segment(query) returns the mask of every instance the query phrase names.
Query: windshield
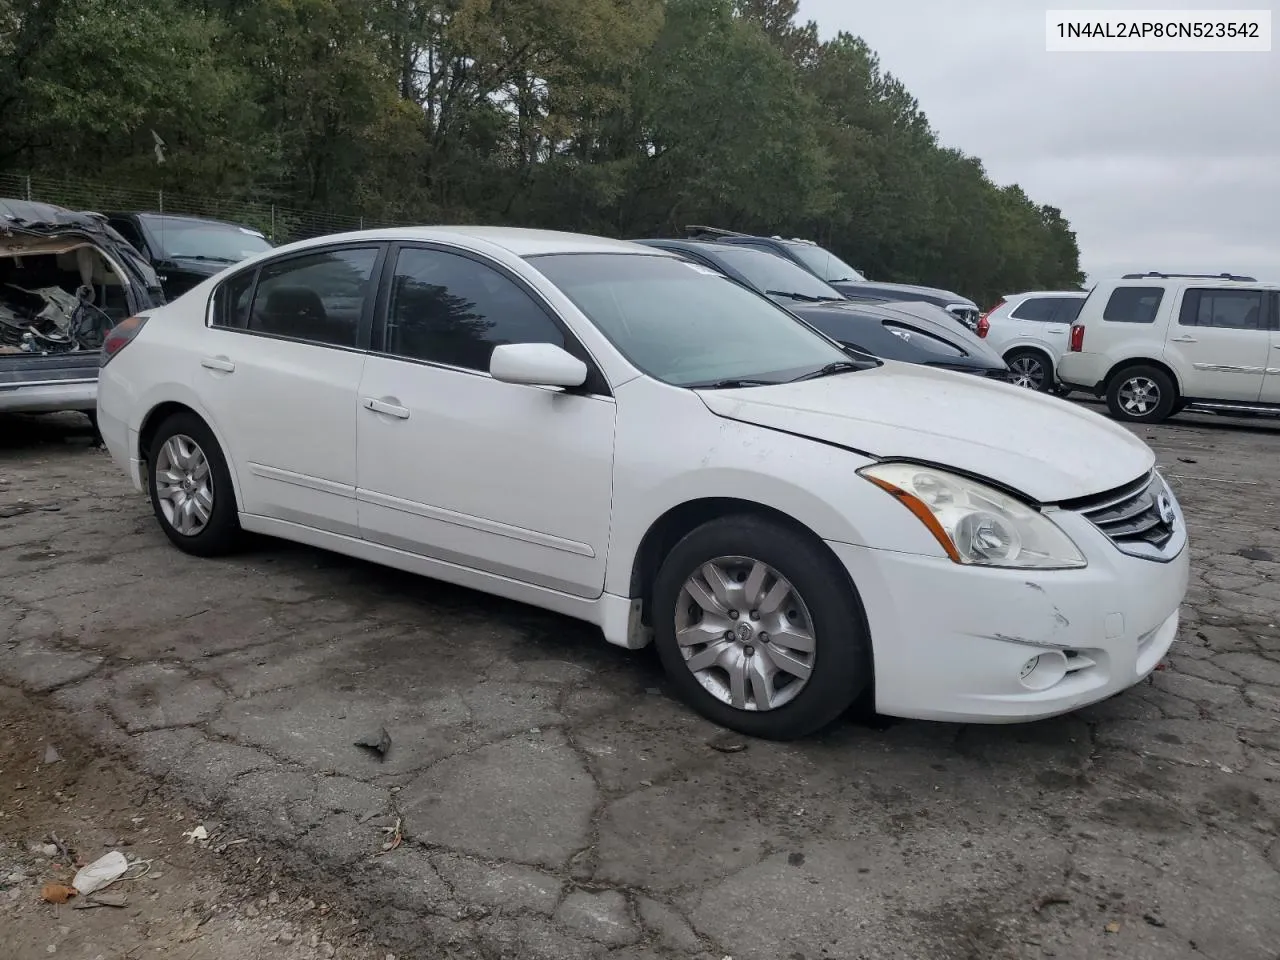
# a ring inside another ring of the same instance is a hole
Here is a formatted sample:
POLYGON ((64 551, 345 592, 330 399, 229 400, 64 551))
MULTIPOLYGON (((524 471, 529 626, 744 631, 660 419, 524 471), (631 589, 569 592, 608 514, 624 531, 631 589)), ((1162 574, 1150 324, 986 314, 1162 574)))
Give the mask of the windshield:
POLYGON ((841 294, 831 286, 789 261, 775 254, 764 251, 722 244, 715 252, 717 257, 738 271, 758 290, 776 295, 796 294, 803 298, 842 300, 841 294))
POLYGON ((778 306, 715 271, 672 257, 638 254, 553 254, 530 257, 529 261, 571 300, 633 365, 654 378, 678 386, 706 385, 727 379, 780 383, 849 359, 849 355, 778 306))
POLYGON ((189 220, 181 218, 152 216, 144 218, 158 256, 163 259, 207 259, 229 263, 234 263, 271 249, 272 245, 260 234, 255 231, 233 225, 189 220))
POLYGON ((845 263, 833 254, 819 246, 799 243, 788 243, 788 249, 820 278, 828 283, 850 281, 861 282, 867 280, 857 270, 845 263))

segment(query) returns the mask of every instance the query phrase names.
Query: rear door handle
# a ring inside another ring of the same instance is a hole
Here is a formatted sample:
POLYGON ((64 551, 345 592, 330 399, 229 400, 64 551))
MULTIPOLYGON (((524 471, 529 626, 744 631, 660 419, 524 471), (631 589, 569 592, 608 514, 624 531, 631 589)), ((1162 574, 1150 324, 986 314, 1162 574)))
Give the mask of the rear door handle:
POLYGON ((1184 343, 1194 343, 1198 342, 1196 338, 1185 336, 1179 336, 1181 337, 1171 338, 1171 342, 1184 343))
POLYGON ((201 360, 201 366, 207 369, 228 373, 233 372, 236 364, 224 356, 218 356, 216 357, 206 357, 201 360))
POLYGON ((362 401, 365 408, 371 411, 400 419, 408 419, 411 413, 407 408, 389 402, 366 396, 362 401))

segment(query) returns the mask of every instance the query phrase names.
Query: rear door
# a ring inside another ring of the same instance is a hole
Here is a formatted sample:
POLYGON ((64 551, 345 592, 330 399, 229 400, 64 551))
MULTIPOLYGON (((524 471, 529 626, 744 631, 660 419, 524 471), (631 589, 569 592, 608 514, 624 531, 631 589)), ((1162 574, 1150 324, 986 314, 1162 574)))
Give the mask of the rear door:
POLYGON ((1170 326, 1165 348, 1166 360, 1182 371, 1185 379, 1183 390, 1185 396, 1201 399, 1250 402, 1259 401, 1271 348, 1270 299, 1267 291, 1237 287, 1189 287, 1183 291, 1181 302, 1170 326))
POLYGON ((1263 388, 1260 398, 1263 402, 1280 404, 1280 292, 1272 291, 1267 294, 1268 308, 1268 322, 1269 350, 1267 368, 1264 375, 1263 388))
POLYGON ((226 438, 241 482, 241 511, 350 536, 359 536, 355 495, 357 392, 365 363, 379 269, 385 248, 373 242, 313 248, 266 262, 224 281, 214 295, 210 328, 199 361, 197 390, 226 438))

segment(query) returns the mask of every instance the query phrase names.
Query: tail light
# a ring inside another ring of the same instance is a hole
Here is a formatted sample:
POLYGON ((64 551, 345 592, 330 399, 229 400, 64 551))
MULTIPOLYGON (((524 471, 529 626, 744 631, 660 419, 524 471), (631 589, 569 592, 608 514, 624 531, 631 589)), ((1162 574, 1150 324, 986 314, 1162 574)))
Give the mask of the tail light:
POLYGON ((1070 329, 1070 335, 1069 346, 1070 352, 1082 352, 1085 333, 1085 327, 1078 324, 1073 324, 1070 329))
POLYGON ((105 337, 101 348, 100 359, 100 367, 103 367, 138 335, 147 321, 148 317, 139 315, 128 318, 110 330, 105 337))
POLYGON ((997 303, 979 317, 975 330, 977 334, 980 338, 985 338, 988 334, 990 329, 989 316, 1006 303, 1007 298, 1001 298, 997 303))

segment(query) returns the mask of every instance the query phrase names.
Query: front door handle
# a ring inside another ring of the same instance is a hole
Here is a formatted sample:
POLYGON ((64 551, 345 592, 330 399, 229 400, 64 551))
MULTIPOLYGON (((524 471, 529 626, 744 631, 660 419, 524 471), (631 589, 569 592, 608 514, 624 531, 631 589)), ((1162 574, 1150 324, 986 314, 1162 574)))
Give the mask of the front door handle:
POLYGON ((201 359, 201 366, 207 369, 228 373, 234 372, 235 364, 225 356, 217 356, 215 357, 206 357, 201 359))
POLYGON ((405 407, 389 402, 366 396, 362 401, 365 408, 373 412, 387 415, 399 419, 409 419, 410 411, 405 407))
POLYGON ((1198 342, 1196 338, 1185 336, 1181 336, 1179 337, 1171 338, 1171 342, 1184 343, 1194 343, 1198 342))

